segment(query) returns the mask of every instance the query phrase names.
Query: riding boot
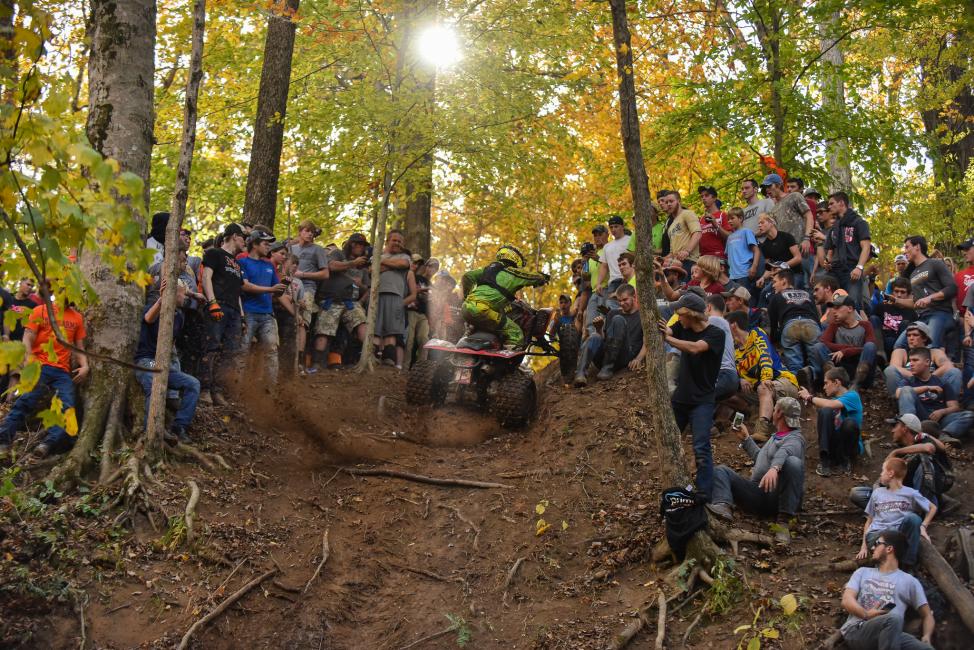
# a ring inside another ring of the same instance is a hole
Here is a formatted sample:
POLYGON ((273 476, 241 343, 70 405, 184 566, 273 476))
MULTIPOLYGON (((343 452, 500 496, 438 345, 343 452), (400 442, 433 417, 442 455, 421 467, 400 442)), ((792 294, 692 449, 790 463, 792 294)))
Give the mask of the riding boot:
POLYGON ((866 363, 858 363, 853 380, 850 386, 850 390, 858 391, 867 380, 870 372, 870 364, 866 363))
POLYGON ((614 373, 616 364, 621 351, 623 342, 617 339, 610 339, 605 344, 605 350, 601 368, 597 376, 598 380, 603 381, 611 379, 614 373))
POLYGON ((587 381, 586 372, 589 365, 592 361, 592 354, 590 345, 583 343, 579 353, 574 381, 574 385, 579 386, 583 386, 587 385, 587 381))

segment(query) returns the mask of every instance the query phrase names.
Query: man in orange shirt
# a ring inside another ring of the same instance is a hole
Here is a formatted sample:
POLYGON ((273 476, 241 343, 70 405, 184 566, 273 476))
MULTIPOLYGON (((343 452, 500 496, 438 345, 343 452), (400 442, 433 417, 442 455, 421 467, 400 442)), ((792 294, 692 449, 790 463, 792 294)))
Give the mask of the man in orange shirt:
MULTIPOLYGON (((83 352, 76 352, 77 368, 71 370, 72 351, 56 340, 48 318, 46 307, 42 305, 33 309, 24 332, 23 343, 29 349, 28 362, 35 359, 41 363, 41 375, 33 390, 19 397, 7 416, 0 425, 0 459, 8 455, 10 446, 14 436, 24 425, 28 416, 34 413, 48 386, 60 400, 65 417, 69 422, 77 418, 74 411, 75 399, 74 384, 82 382, 89 372, 87 357, 83 352), (53 343, 53 359, 47 349, 53 343)), ((86 336, 82 315, 70 305, 63 310, 55 305, 54 310, 58 326, 65 340, 74 347, 83 350, 86 336)), ((65 451, 73 446, 76 433, 70 434, 62 426, 51 426, 44 440, 34 449, 34 456, 41 458, 65 451)))

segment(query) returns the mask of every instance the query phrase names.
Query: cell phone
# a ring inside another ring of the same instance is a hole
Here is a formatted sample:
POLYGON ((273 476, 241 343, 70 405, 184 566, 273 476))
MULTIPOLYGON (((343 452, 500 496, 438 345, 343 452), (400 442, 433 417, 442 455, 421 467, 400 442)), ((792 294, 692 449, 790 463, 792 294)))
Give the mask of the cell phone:
POLYGON ((893 610, 896 606, 895 602, 891 601, 886 603, 885 603, 880 609, 887 612, 893 610))
POLYGON ((744 414, 740 412, 735 412, 732 422, 732 430, 739 430, 743 423, 744 419, 744 414))

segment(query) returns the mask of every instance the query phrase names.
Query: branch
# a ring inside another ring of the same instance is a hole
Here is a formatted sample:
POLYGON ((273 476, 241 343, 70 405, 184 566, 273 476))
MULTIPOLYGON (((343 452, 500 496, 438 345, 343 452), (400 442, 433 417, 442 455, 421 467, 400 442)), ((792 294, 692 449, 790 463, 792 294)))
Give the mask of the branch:
POLYGON ((185 650, 193 634, 208 623, 221 614, 231 605, 242 597, 257 585, 278 572, 276 567, 267 571, 263 574, 245 585, 225 600, 215 609, 192 625, 182 638, 177 650, 185 650))
POLYGON ((431 477, 393 470, 378 468, 371 469, 363 468, 342 468, 342 470, 351 475, 362 476, 382 476, 447 487, 464 487, 488 489, 492 488, 505 489, 513 489, 511 485, 463 479, 441 478, 431 477))

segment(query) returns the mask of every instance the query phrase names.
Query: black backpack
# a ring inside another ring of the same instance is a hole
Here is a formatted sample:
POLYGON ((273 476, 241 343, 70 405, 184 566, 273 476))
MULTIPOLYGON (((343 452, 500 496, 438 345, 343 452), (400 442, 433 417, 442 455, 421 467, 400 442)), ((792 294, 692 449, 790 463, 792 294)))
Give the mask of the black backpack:
POLYGON ((687 544, 696 532, 707 527, 708 519, 702 497, 691 488, 679 487, 671 487, 662 492, 660 504, 660 516, 665 520, 666 536, 669 546, 680 561, 684 558, 687 544))

